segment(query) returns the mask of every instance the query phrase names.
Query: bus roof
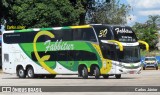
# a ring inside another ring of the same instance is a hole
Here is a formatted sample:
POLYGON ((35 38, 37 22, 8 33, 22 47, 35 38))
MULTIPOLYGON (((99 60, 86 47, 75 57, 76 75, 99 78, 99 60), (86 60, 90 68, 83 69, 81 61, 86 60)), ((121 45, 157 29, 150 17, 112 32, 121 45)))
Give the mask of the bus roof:
POLYGON ((19 32, 26 32, 34 31, 38 31, 42 30, 40 31, 49 30, 57 30, 70 29, 84 28, 90 28, 92 26, 90 25, 80 25, 76 26, 70 26, 58 27, 44 28, 38 28, 26 29, 18 30, 14 30, 12 31, 19 32))
POLYGON ((120 25, 116 24, 118 25, 106 24, 91 24, 89 25, 96 26, 103 26, 116 27, 129 27, 131 26, 124 25, 120 25))
POLYGON ((84 25, 70 26, 58 27, 44 28, 32 28, 28 29, 16 30, 9 30, 5 32, 25 32, 38 31, 52 30, 59 30, 68 29, 72 29, 85 28, 91 28, 93 26, 103 26, 116 27, 116 26, 123 27, 127 27, 129 26, 120 25, 116 25, 102 24, 87 24, 89 25, 84 25))

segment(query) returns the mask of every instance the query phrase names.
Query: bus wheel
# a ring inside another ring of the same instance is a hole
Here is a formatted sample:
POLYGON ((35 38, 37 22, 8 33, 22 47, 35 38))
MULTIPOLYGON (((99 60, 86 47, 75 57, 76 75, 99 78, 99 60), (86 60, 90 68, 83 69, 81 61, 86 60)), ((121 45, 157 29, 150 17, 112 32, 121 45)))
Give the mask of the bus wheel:
POLYGON ((143 67, 143 70, 145 70, 145 67, 143 67))
POLYGON ((49 75, 51 74, 47 75, 46 74, 46 78, 53 79, 56 77, 55 73, 53 76, 53 74, 49 75))
POLYGON ((121 74, 117 74, 115 75, 116 79, 120 79, 121 78, 121 74))
POLYGON ((103 75, 104 80, 105 79, 108 79, 109 77, 109 75, 103 75))
POLYGON ((27 70, 27 74, 28 78, 34 78, 35 77, 33 68, 31 67, 30 66, 27 70))
POLYGON ((100 71, 98 67, 96 66, 94 70, 95 79, 99 79, 100 75, 100 71))
POLYGON ((156 70, 158 70, 158 66, 157 65, 156 70))
POLYGON ((19 67, 17 70, 17 74, 19 78, 26 78, 26 74, 24 69, 22 68, 24 67, 19 67))
POLYGON ((36 77, 41 78, 45 78, 45 75, 39 75, 36 77))
POLYGON ((89 78, 88 77, 88 71, 86 67, 83 67, 82 72, 82 77, 85 79, 89 78))

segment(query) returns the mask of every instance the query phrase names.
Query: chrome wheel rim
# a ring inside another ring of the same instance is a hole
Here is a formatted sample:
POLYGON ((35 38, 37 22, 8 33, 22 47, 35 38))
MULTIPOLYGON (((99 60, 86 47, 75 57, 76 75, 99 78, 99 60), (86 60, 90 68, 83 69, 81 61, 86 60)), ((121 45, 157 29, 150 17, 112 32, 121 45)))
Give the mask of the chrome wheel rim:
POLYGON ((28 70, 28 77, 32 77, 33 73, 33 71, 32 70, 28 70))
POLYGON ((22 76, 24 75, 24 71, 22 70, 23 69, 19 70, 19 75, 22 76))

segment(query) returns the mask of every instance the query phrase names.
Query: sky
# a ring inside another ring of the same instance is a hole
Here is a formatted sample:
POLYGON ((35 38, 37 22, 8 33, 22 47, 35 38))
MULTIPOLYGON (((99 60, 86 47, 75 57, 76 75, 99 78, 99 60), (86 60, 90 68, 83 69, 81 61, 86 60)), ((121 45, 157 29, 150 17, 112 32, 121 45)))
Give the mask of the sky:
POLYGON ((132 26, 136 23, 134 22, 144 23, 148 20, 148 16, 151 15, 160 15, 160 0, 120 0, 120 3, 123 4, 129 4, 131 6, 131 10, 127 18, 127 25, 132 26))

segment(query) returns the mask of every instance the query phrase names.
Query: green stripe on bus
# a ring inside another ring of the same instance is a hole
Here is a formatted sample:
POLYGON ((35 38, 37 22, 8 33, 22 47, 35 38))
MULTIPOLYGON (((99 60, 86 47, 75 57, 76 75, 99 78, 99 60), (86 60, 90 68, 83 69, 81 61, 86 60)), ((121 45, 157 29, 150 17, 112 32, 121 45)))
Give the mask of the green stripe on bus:
POLYGON ((55 30, 52 28, 40 28, 41 31, 46 30, 55 30))
POLYGON ((65 27, 60 28, 62 29, 71 29, 71 27, 67 27, 69 26, 65 27))
POLYGON ((14 32, 33 32, 35 30, 31 29, 25 29, 21 30, 14 30, 14 32))
POLYGON ((102 61, 99 54, 98 53, 91 43, 86 42, 87 45, 91 48, 92 52, 96 53, 98 60, 98 64, 101 69, 102 65, 102 61))

